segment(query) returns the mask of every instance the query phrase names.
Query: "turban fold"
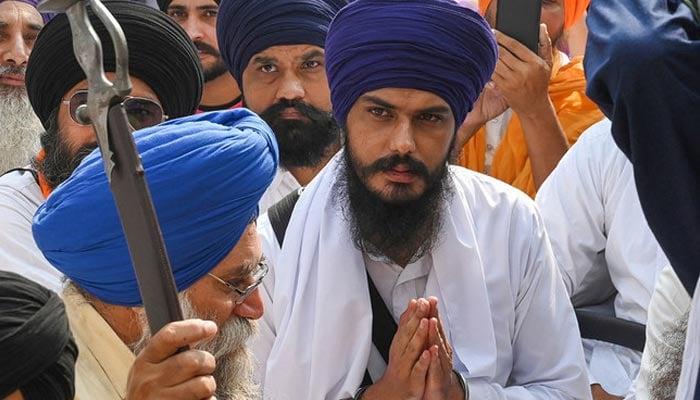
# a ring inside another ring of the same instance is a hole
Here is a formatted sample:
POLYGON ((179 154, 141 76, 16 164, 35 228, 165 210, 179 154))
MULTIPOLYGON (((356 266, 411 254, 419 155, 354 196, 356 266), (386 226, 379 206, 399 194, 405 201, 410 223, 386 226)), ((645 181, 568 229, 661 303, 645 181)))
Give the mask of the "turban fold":
MULTIPOLYGON (((37 6, 41 0, 8 0, 11 1, 15 1, 25 3, 35 8, 37 8, 37 6)), ((39 12, 43 20, 44 24, 45 24, 52 19, 55 15, 56 14, 50 13, 43 13, 39 12)), ((7 0, 0 0, 0 4, 1 3, 7 0)))
POLYGON ((0 398, 4 398, 19 389, 26 400, 52 399, 63 400, 72 400, 74 396, 74 367, 78 352, 70 330, 63 302, 57 294, 15 273, 1 271, 0 276, 0 352, 2 359, 0 366, 0 398))
MULTIPOLYGON (((564 27, 564 31, 572 26, 581 18, 588 7, 590 0, 564 0, 564 10, 565 14, 564 27)), ((480 12, 484 15, 492 0, 479 0, 479 6, 480 12)))
MULTIPOLYGON (((141 79, 154 91, 168 116, 172 118, 193 114, 196 110, 200 100, 203 83, 203 78, 197 50, 185 31, 167 15, 144 4, 119 0, 103 2, 124 30, 129 52, 129 72, 131 76, 141 79)), ((73 53, 71 31, 66 14, 59 14, 43 28, 32 50, 26 71, 26 85, 29 99, 35 112, 43 124, 47 128, 52 111, 60 105, 62 99, 71 88, 86 78, 73 53)), ((115 55, 109 34, 90 10, 90 19, 102 42, 105 71, 115 71, 115 55)))
MULTIPOLYGON (((196 115, 166 122, 157 126, 136 131, 134 136, 144 167, 178 290, 184 290, 214 268, 233 248, 257 212, 257 204, 274 177, 278 166, 278 150, 274 135, 265 122, 247 109, 238 109, 196 115)), ((125 306, 136 306, 142 303, 126 242, 98 151, 93 151, 66 181, 57 188, 35 214, 33 228, 35 241, 49 262, 86 291, 107 303, 125 306)))
POLYGON ((330 27, 326 43, 326 66, 334 114, 338 122, 344 127, 349 110, 362 94, 382 88, 405 88, 422 90, 436 94, 448 103, 459 127, 492 75, 497 57, 497 49, 494 37, 487 23, 478 13, 447 0, 356 0, 338 13, 330 27))
POLYGON ((338 10, 346 1, 338 0, 224 0, 220 6, 217 21, 217 36, 220 52, 226 65, 238 84, 242 86, 242 75, 250 60, 255 55, 272 46, 307 44, 323 48, 329 24, 338 10))

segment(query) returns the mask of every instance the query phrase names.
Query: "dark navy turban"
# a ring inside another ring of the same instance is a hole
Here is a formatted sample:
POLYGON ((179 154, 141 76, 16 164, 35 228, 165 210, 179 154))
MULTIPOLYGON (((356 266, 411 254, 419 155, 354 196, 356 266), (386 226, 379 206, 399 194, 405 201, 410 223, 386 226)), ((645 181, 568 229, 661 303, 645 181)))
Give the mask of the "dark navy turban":
MULTIPOLYGON (((239 240, 246 227, 257 214, 257 204, 274 177, 278 166, 278 150, 274 135, 265 122, 246 108, 201 114, 167 122, 158 126, 136 131, 134 136, 145 170, 178 290, 184 290, 214 268, 229 253, 239 240)), ((35 241, 47 259, 60 271, 86 291, 107 303, 125 306, 136 306, 142 303, 127 246, 98 150, 85 158, 69 179, 59 186, 36 212, 33 227, 35 241)))
POLYGON ((344 127, 349 110, 362 94, 382 88, 405 88, 422 90, 436 94, 449 104, 454 114, 457 125, 461 124, 493 73, 497 56, 496 42, 489 25, 478 13, 447 0, 358 0, 351 3, 340 11, 330 26, 326 42, 326 67, 334 113, 337 121, 344 127))
POLYGON ((2 359, 0 366, 0 400, 19 389, 26 400, 72 400, 74 396, 75 361, 78 355, 78 350, 70 330, 64 304, 57 294, 32 281, 12 272, 0 271, 0 352, 2 359))
POLYGON ((225 0, 221 2, 217 19, 217 38, 221 55, 229 70, 238 83, 242 86, 242 75, 250 60, 254 55, 273 46, 307 44, 323 48, 329 24, 334 16, 345 1, 338 0, 225 0))

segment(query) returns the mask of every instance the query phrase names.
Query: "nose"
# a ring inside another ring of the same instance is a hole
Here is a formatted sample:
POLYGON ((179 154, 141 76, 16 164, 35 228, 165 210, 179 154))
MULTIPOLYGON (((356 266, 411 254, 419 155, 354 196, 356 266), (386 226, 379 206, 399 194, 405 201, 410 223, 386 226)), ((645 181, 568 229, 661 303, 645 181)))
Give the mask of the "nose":
POLYGON ((195 18, 190 17, 185 20, 182 24, 183 29, 186 31, 192 41, 201 41, 204 37, 203 23, 201 23, 195 18))
POLYGON ((242 304, 235 306, 234 313, 238 316, 244 318, 256 320, 262 317, 264 310, 264 306, 262 296, 260 292, 260 288, 256 288, 254 292, 250 294, 242 304))
POLYGON ((414 132, 411 123, 408 119, 401 118, 397 120, 396 125, 390 133, 390 150, 394 153, 401 155, 411 154, 415 151, 415 146, 414 132))
POLYGON ((296 74, 291 72, 284 75, 282 80, 280 82, 278 89, 276 93, 276 101, 279 101, 283 99, 288 100, 294 100, 303 99, 305 96, 305 92, 303 82, 296 74))
POLYGON ((25 67, 27 63, 31 49, 27 44, 21 34, 19 33, 10 38, 8 45, 2 56, 2 60, 4 64, 12 64, 19 67, 25 67))

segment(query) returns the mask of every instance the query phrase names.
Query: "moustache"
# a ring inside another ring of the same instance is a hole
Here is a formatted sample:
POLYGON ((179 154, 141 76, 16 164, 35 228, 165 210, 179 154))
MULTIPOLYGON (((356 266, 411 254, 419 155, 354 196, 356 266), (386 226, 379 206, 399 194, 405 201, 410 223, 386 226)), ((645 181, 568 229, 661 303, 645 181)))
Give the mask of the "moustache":
POLYGON ((207 44, 200 41, 194 41, 194 44, 196 48, 200 51, 204 53, 207 53, 215 57, 220 57, 220 53, 213 47, 207 44))
POLYGON ((0 65, 0 75, 5 74, 21 75, 24 76, 26 72, 26 67, 19 67, 11 65, 0 65))
POLYGON ((277 120, 281 112, 287 109, 292 108, 311 121, 317 121, 327 119, 331 113, 322 111, 311 105, 298 100, 291 100, 283 99, 269 107, 259 115, 262 119, 270 124, 277 120))
POLYGON ((363 177, 366 177, 379 172, 384 172, 392 170, 399 165, 406 165, 408 168, 408 172, 415 174, 428 181, 430 174, 428 169, 425 164, 408 155, 401 156, 401 155, 396 154, 381 158, 369 165, 361 168, 359 175, 363 177))

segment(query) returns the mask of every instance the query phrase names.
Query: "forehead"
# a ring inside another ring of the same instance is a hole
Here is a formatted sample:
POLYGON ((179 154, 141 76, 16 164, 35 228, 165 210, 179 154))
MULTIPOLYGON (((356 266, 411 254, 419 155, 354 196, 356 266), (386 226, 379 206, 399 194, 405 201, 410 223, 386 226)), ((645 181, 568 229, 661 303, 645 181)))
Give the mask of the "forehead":
POLYGON ((261 59, 271 59, 281 61, 286 61, 300 60, 311 55, 324 55, 324 49, 318 46, 305 44, 299 44, 297 45, 282 45, 270 47, 253 56, 250 62, 255 62, 261 59))
MULTIPOLYGON (((130 75, 130 79, 132 84, 131 96, 147 98, 160 102, 160 100, 150 86, 140 79, 130 75)), ((87 80, 83 80, 75 85, 65 93, 64 98, 65 99, 69 98, 74 93, 79 90, 83 90, 88 88, 88 84, 87 80)), ((105 72, 106 77, 110 80, 114 80, 115 74, 112 72, 105 72)))
POLYGON ((427 109, 438 109, 443 108, 449 111, 450 109, 449 104, 442 98, 434 93, 418 89, 402 88, 383 88, 364 93, 357 100, 356 104, 384 102, 396 109, 408 112, 419 111, 427 109))
POLYGON ((169 9, 174 7, 181 8, 188 8, 193 9, 200 8, 204 7, 209 8, 213 7, 218 8, 218 4, 213 0, 173 0, 168 6, 169 9))
POLYGON ((20 24, 21 26, 33 29, 40 29, 43 25, 43 20, 40 13, 32 6, 26 3, 17 1, 0 1, 0 29, 5 29, 16 24, 20 24))

